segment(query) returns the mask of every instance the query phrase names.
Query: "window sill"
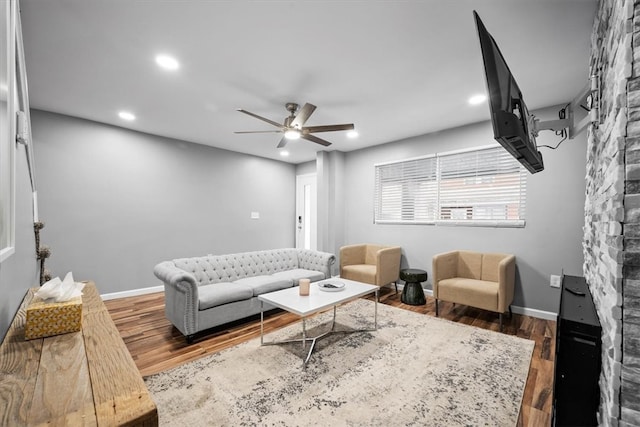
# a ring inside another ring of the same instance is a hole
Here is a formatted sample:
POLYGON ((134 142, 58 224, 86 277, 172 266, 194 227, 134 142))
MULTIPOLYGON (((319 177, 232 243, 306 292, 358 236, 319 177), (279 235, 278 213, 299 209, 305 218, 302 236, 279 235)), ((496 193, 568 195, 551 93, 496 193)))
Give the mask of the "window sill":
POLYGON ((432 225, 441 226, 464 227, 478 227, 501 228, 524 228, 526 224, 524 220, 512 221, 488 220, 445 220, 418 222, 420 221, 393 221, 390 220, 386 221, 375 221, 374 224, 379 225, 432 225))

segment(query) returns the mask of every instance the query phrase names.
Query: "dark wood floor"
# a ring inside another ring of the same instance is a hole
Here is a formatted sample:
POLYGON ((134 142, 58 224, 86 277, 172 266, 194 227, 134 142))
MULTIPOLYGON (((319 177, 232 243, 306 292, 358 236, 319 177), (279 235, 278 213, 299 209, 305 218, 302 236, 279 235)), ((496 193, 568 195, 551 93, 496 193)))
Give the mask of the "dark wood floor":
MULTIPOLYGON (((164 293, 155 293, 141 296, 105 301, 107 307, 142 376, 150 375, 260 336, 260 323, 257 317, 234 323, 197 335, 194 344, 187 345, 185 339, 164 317, 164 293)), ((534 340, 535 346, 519 419, 518 426, 549 426, 551 418, 556 323, 552 321, 514 314, 512 320, 505 316, 504 333, 534 340)), ((496 314, 469 307, 440 302, 440 316, 449 320, 491 330, 498 330, 498 319, 496 314)), ((435 317, 434 299, 429 297, 425 306, 406 306, 392 288, 382 288, 379 301, 386 304, 435 317)), ((265 333, 297 321, 297 316, 277 310, 265 318, 265 333)))

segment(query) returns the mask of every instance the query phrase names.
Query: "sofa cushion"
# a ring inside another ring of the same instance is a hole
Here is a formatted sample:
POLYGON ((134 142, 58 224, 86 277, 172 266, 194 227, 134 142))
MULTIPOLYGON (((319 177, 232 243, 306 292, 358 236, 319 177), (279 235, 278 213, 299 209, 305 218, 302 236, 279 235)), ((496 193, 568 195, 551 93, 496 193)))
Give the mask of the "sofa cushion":
POLYGON ((498 311, 498 283, 496 282, 471 279, 467 278, 458 277, 454 278, 440 280, 438 287, 438 298, 447 301, 454 301, 458 303, 488 310, 494 311, 498 311))
POLYGON ((376 272, 376 266, 367 264, 358 264, 354 265, 343 266, 341 276, 346 279, 357 281, 365 283, 375 284, 376 272))
POLYGON ((198 310, 204 310, 221 305, 233 302, 249 299, 253 296, 253 290, 248 286, 235 283, 221 282, 208 285, 205 285, 198 287, 198 310))
POLYGON ((292 280, 293 284, 298 285, 299 280, 303 278, 308 278, 312 282, 320 280, 325 279, 324 273, 317 271, 297 268, 289 270, 276 273, 274 273, 273 276, 281 279, 292 280))
POLYGON ((275 277, 275 275, 260 275, 262 276, 248 277, 235 281, 234 284, 236 284, 249 287, 252 291, 252 296, 257 296, 266 293, 288 288, 293 286, 293 283, 290 279, 275 277))

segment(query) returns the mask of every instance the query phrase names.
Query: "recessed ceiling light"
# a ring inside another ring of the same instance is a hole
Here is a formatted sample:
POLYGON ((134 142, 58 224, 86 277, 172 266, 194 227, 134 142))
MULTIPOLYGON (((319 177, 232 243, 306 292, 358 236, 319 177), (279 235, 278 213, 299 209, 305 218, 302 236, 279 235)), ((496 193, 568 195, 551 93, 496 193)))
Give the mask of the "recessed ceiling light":
POLYGON ((357 138, 359 135, 357 131, 356 130, 352 130, 347 132, 347 137, 353 139, 353 138, 357 138))
POLYGON ((132 121, 136 119, 136 116, 133 114, 127 111, 120 111, 118 114, 119 117, 124 120, 128 121, 132 121))
POLYGON ((166 55, 157 55, 155 59, 156 62, 160 67, 164 69, 174 71, 172 70, 177 70, 180 66, 177 60, 174 58, 170 56, 166 55))
POLYGON ((289 156, 289 152, 285 150, 281 151, 280 150, 280 155, 284 157, 288 157, 289 156))
POLYGON ((485 100, 486 102, 487 96, 484 94, 478 94, 469 98, 468 102, 472 105, 477 105, 483 103, 485 100))

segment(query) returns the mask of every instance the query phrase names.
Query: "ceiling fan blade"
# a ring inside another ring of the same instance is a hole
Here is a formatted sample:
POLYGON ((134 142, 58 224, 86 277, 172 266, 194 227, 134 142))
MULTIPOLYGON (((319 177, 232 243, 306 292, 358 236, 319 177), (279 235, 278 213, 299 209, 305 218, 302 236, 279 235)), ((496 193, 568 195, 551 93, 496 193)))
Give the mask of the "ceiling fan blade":
POLYGON ((302 133, 301 138, 311 141, 324 146, 328 146, 332 144, 331 143, 323 139, 322 139, 310 134, 303 134, 302 133))
POLYGON ((280 133, 283 131, 279 130, 266 130, 262 131, 234 131, 235 134, 245 134, 264 133, 280 133))
POLYGON ((287 145, 288 140, 287 138, 283 136, 278 145, 277 144, 277 148, 282 148, 287 145))
POLYGON ((305 104, 300 110, 294 119, 290 124, 290 127, 301 128, 316 108, 316 106, 308 103, 305 104))
POLYGON ((331 125, 311 126, 302 128, 303 133, 309 133, 326 132, 335 131, 354 130, 354 124, 337 124, 335 125, 331 125))
POLYGON ((283 125, 279 123, 250 112, 243 109, 237 109, 237 111, 241 112, 258 119, 273 125, 281 129, 283 128, 283 125))

